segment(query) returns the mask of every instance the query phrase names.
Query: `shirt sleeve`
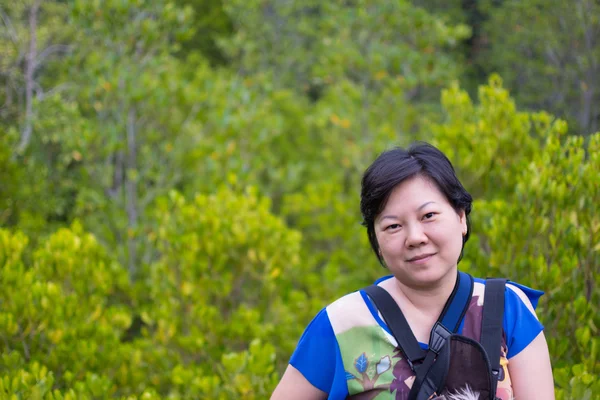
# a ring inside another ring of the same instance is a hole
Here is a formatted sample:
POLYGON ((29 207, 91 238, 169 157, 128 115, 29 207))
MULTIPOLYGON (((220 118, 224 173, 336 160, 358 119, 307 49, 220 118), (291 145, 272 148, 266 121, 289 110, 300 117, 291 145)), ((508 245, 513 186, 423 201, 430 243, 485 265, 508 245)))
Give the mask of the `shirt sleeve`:
POLYGON ((330 393, 334 379, 336 369, 337 353, 339 352, 337 342, 327 314, 326 309, 322 309, 315 317, 306 328, 290 360, 290 364, 294 367, 314 386, 326 393, 330 393))
POLYGON ((505 328, 508 351, 507 358, 509 359, 515 356, 528 346, 539 334, 544 328, 536 316, 535 311, 539 298, 545 293, 513 282, 508 282, 506 286, 505 299, 505 306, 504 329, 505 328))

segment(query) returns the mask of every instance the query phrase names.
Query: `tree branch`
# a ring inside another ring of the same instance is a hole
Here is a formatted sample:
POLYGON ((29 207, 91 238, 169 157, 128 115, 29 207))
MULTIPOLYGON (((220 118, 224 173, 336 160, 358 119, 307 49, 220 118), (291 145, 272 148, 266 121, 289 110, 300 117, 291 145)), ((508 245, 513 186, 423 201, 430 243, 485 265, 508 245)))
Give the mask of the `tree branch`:
POLYGON ((48 57, 56 53, 61 53, 66 54, 72 50, 72 46, 58 44, 56 45, 52 45, 43 50, 39 55, 34 65, 34 71, 37 70, 48 57))
POLYGON ((4 23, 4 24, 7 28, 8 35, 11 39, 14 44, 18 46, 18 37, 10 19, 7 14, 6 14, 2 8, 0 8, 0 18, 4 23))
POLYGON ((37 19, 40 3, 41 0, 35 0, 30 10, 29 17, 29 29, 30 35, 29 50, 26 56, 25 77, 26 88, 25 92, 26 100, 26 104, 25 123, 18 148, 19 152, 23 152, 30 142, 32 133, 33 103, 34 71, 34 67, 36 62, 37 50, 37 19))
POLYGON ((137 192, 137 180, 132 175, 132 171, 137 171, 137 164, 136 157, 137 153, 136 142, 136 112, 133 105, 128 112, 127 121, 127 142, 126 173, 126 209, 128 220, 128 251, 129 249, 128 265, 130 277, 134 277, 136 270, 136 254, 137 240, 129 232, 133 230, 137 227, 138 215, 137 192))
MULTIPOLYGON (((53 95, 54 93, 58 93, 68 89, 68 88, 73 87, 74 87, 74 85, 70 83, 62 83, 49 90, 45 92, 41 91, 42 92, 37 94, 38 101, 42 101, 46 98, 53 95)), ((40 91, 43 88, 39 87, 40 91)))
POLYGON ((112 186, 106 189, 106 193, 111 200, 115 200, 120 192, 123 181, 123 174, 124 156, 122 151, 118 151, 110 154, 106 161, 106 166, 114 162, 113 181, 112 186))

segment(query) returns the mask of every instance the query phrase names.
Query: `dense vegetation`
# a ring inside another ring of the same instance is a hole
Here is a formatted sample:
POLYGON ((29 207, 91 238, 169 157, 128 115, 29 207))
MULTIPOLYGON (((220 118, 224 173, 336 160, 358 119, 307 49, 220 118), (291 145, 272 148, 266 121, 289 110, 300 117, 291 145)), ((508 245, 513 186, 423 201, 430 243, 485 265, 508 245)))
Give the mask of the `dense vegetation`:
POLYGON ((549 339, 558 399, 600 399, 600 212, 600 98, 600 4, 593 0, 392 1, 388 0, 1 0, 0 17, 0 399, 89 399, 268 398, 305 326, 323 305, 386 274, 370 251, 357 204, 361 171, 384 149, 422 139, 435 144, 448 153, 467 189, 474 195, 473 232, 460 268, 479 276, 504 276, 546 292, 537 311, 549 339))

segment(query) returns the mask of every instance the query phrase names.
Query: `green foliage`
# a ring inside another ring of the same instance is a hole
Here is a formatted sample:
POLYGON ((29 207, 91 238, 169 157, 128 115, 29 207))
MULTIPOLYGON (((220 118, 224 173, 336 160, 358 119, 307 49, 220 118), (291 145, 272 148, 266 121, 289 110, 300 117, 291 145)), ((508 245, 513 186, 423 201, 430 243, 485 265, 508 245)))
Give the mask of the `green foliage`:
POLYGON ((12 157, 12 150, 11 145, 15 140, 15 130, 7 132, 0 128, 0 177, 2 184, 0 187, 0 225, 14 223, 16 217, 14 209, 19 193, 19 183, 23 176, 21 169, 16 161, 12 157))
POLYGON ((181 42, 181 49, 180 54, 186 57, 195 52, 199 52, 209 60, 214 65, 221 65, 226 63, 224 54, 217 44, 218 39, 230 36, 233 32, 232 22, 224 10, 222 0, 177 0, 176 4, 183 8, 187 5, 194 11, 190 25, 194 26, 193 37, 192 35, 181 42))
POLYGON ((228 56, 246 72, 268 74, 276 86, 293 87, 316 98, 321 88, 341 79, 347 79, 369 88, 379 85, 379 81, 388 75, 403 80, 410 89, 419 90, 419 86, 430 86, 441 85, 450 77, 456 77, 458 66, 452 53, 448 51, 470 33, 465 25, 450 26, 428 14, 425 10, 411 6, 408 2, 370 1, 344 2, 293 1, 289 2, 228 0, 224 5, 237 31, 232 38, 221 42, 228 56), (289 48, 296 48, 295 52, 288 52, 289 48))
POLYGON ((445 123, 434 127, 434 140, 449 156, 466 185, 478 196, 473 210, 474 240, 468 246, 463 264, 479 276, 507 276, 511 279, 546 291, 537 311, 545 327, 556 375, 557 392, 560 398, 591 398, 599 382, 591 377, 600 375, 600 343, 598 339, 600 292, 595 280, 600 272, 600 222, 594 210, 600 195, 596 182, 600 181, 599 147, 600 133, 591 136, 587 142, 580 136, 566 136, 566 124, 543 113, 517 113, 513 102, 497 78, 492 78, 489 86, 480 87, 480 104, 473 105, 467 94, 455 86, 442 94, 447 116, 445 123), (574 343, 565 338, 577 338, 574 343))
POLYGON ((505 0, 499 7, 487 6, 489 18, 483 29, 490 44, 488 51, 482 52, 478 62, 488 71, 498 72, 506 79, 508 86, 523 106, 546 110, 569 120, 570 124, 583 134, 592 134, 600 129, 600 97, 597 87, 597 78, 600 74, 600 46, 597 38, 600 27, 600 3, 588 0, 576 0, 572 2, 532 0, 527 1, 505 0))
POLYGON ((475 197, 491 198, 506 195, 505 190, 511 191, 515 182, 515 177, 527 166, 533 155, 539 152, 541 138, 566 132, 566 124, 545 113, 533 113, 517 111, 514 101, 502 84, 501 78, 495 75, 490 78, 488 85, 479 87, 479 104, 474 105, 468 94, 455 84, 442 92, 442 104, 444 108, 445 119, 442 124, 433 124, 430 128, 433 133, 432 143, 437 146, 448 155, 464 184, 475 197))
MULTIPOLYGON (((37 56, 35 60, 36 65, 34 77, 35 83, 33 90, 36 100, 41 104, 49 93, 62 91, 65 81, 64 66, 61 58, 70 51, 70 46, 77 36, 76 31, 66 23, 68 16, 68 8, 63 2, 53 1, 40 1, 35 33, 31 32, 29 16, 34 0, 23 0, 13 2, 3 2, 0 6, 0 69, 0 85, 4 88, 0 92, 0 121, 17 125, 19 130, 23 129, 25 121, 25 97, 26 77, 25 68, 31 48, 31 38, 35 38, 37 56)), ((36 116, 40 115, 34 107, 33 112, 36 116)))
POLYGON ((289 354, 302 327, 292 322, 297 318, 307 319, 316 311, 299 288, 311 273, 299 258, 300 234, 286 227, 282 220, 269 213, 269 200, 257 196, 253 188, 241 195, 224 188, 214 195, 198 196, 192 204, 176 193, 162 200, 155 211, 161 229, 149 234, 163 256, 147 268, 147 280, 131 287, 125 270, 109 257, 93 236, 83 233, 79 224, 58 231, 28 255, 26 235, 0 230, 0 284, 7 289, 1 293, 0 333, 3 348, 0 369, 3 394, 46 398, 76 395, 81 398, 140 395, 142 399, 149 382, 154 391, 173 398, 183 398, 212 396, 225 399, 234 397, 265 398, 277 382, 276 353, 289 354), (134 315, 142 319, 142 329, 132 333, 134 315), (276 350, 274 342, 284 345, 276 350))
POLYGON ((0 283, 4 289, 1 294, 0 333, 2 340, 3 355, 0 364, 2 374, 9 373, 3 377, 5 393, 21 394, 25 390, 41 397, 52 388, 76 387, 86 381, 84 392, 91 391, 93 395, 111 392, 111 369, 119 355, 108 350, 119 346, 121 333, 130 325, 130 315, 125 304, 118 303, 118 294, 128 292, 128 281, 124 270, 108 258, 105 251, 91 235, 82 233, 80 225, 74 225, 72 230, 62 229, 51 236, 46 243, 32 253, 33 263, 26 262, 27 238, 21 233, 12 234, 5 230, 0 231, 0 252, 1 268, 0 283), (10 382, 16 379, 22 382, 21 386, 10 382), (31 387, 26 382, 37 383, 31 387))
POLYGON ((448 2, 370 1, 108 0, 42 1, 32 29, 33 0, 0 8, 0 188, 0 397, 23 399, 109 399, 268 398, 307 323, 325 304, 386 274, 371 251, 359 213, 360 175, 382 150, 418 139, 430 141, 447 153, 466 187, 474 196, 473 234, 460 267, 480 276, 501 275, 545 291, 537 312, 547 331, 558 399, 597 399, 600 392, 599 289, 600 222, 597 218, 600 134, 592 134, 593 122, 568 125, 545 111, 528 112, 522 106, 547 109, 558 115, 594 116, 596 48, 584 40, 597 24, 590 1, 576 1, 573 14, 557 3, 503 1, 501 5, 448 2), (476 72, 498 70, 507 83, 495 74, 482 86, 476 72), (38 40, 33 75, 26 74, 34 38, 38 40), (476 101, 462 88, 479 86, 476 101), (32 134, 27 146, 21 146, 29 122, 32 134), (547 62, 554 53, 565 63, 547 62), (478 51, 490 44, 484 60, 478 51))
POLYGON ((564 390, 571 388, 573 398, 583 398, 583 389, 595 394, 598 387, 588 376, 598 376, 600 372, 600 342, 598 328, 600 324, 599 312, 600 294, 595 280, 599 273, 600 257, 599 249, 600 237, 600 220, 594 211, 600 192, 594 182, 600 181, 600 166, 598 154, 600 147, 600 133, 590 137, 589 147, 585 150, 582 137, 569 137, 562 147, 558 137, 550 136, 542 149, 518 178, 513 196, 503 201, 497 200, 491 205, 493 216, 486 224, 485 234, 489 239, 488 244, 492 250, 490 256, 490 268, 504 275, 511 274, 515 280, 533 283, 547 291, 540 305, 540 313, 548 334, 550 351, 556 359, 554 366, 559 371, 565 369, 569 372, 575 364, 579 364, 578 368, 572 370, 577 376, 574 383, 565 378, 565 372, 557 372, 557 386, 564 390), (564 341, 565 337, 577 339, 573 342, 564 341))
POLYGON ((172 2, 114 1, 98 2, 76 1, 71 6, 72 19, 85 34, 82 44, 86 47, 72 57, 72 70, 78 85, 76 95, 87 123, 78 153, 83 160, 80 171, 81 184, 75 196, 74 214, 108 246, 116 248, 121 262, 127 266, 131 275, 135 275, 143 259, 153 256, 140 238, 147 227, 147 209, 155 199, 181 183, 181 170, 188 167, 179 163, 192 142, 190 130, 194 126, 186 123, 193 111, 182 75, 172 73, 182 69, 181 62, 173 55, 180 49, 179 42, 187 40, 194 31, 189 22, 193 12, 190 7, 178 8, 172 2))
MULTIPOLYGON (((162 202, 157 206, 158 232, 150 232, 162 257, 150 267, 147 295, 152 299, 144 302, 151 305, 144 314, 152 323, 155 339, 167 341, 173 339, 183 354, 194 359, 204 358, 218 362, 224 348, 237 349, 248 345, 252 339, 273 339, 285 334, 280 328, 289 313, 306 313, 293 304, 286 304, 287 296, 299 296, 295 293, 302 284, 299 278, 309 273, 307 266, 299 263, 300 233, 288 229, 282 220, 270 214, 268 199, 258 197, 255 190, 249 189, 242 195, 237 195, 230 190, 222 189, 209 196, 197 196, 190 205, 179 195, 173 193, 170 200, 162 202), (239 327, 229 325, 229 321, 244 321, 239 327), (169 300, 159 302, 159 298, 169 300)), ((289 327, 297 333, 297 328, 289 327)))

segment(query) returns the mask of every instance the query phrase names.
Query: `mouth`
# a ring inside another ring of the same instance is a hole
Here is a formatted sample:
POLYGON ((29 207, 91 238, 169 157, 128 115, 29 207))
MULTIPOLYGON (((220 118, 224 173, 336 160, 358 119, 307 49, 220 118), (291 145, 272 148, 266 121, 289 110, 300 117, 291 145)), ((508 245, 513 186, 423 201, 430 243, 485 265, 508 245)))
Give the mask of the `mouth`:
POLYGON ((419 255, 407 260, 407 262, 419 263, 424 262, 428 260, 437 253, 427 253, 429 254, 425 254, 419 255))

